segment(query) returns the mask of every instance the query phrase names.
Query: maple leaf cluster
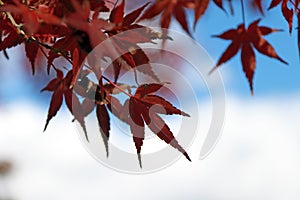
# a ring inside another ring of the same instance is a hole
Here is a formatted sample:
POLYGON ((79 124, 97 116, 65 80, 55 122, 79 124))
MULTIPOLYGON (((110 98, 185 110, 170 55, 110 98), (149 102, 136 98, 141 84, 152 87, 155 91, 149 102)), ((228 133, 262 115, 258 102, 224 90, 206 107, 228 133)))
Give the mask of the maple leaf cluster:
MULTIPOLYGON (((130 127, 140 164, 141 166, 141 149, 144 141, 145 125, 162 140, 179 151, 190 161, 190 158, 184 149, 175 138, 170 128, 162 118, 160 114, 190 116, 177 108, 163 97, 154 94, 165 85, 153 71, 149 57, 141 47, 141 44, 150 43, 156 43, 156 40, 162 40, 163 45, 169 39, 168 30, 173 19, 178 22, 187 34, 193 35, 187 19, 187 10, 192 10, 194 14, 193 30, 211 5, 217 6, 221 12, 227 13, 229 7, 230 13, 234 14, 234 6, 239 1, 207 0, 157 0, 136 6, 131 12, 126 12, 126 4, 131 2, 127 0, 114 1, 108 0, 25 0, 0 0, 0 49, 8 60, 7 49, 23 44, 25 53, 31 65, 32 74, 36 72, 36 60, 43 56, 47 61, 46 68, 47 74, 53 73, 57 76, 46 85, 42 90, 52 92, 45 128, 60 109, 64 101, 70 112, 83 128, 86 139, 89 140, 88 133, 85 123, 85 118, 95 111, 101 135, 108 155, 109 154, 110 119, 114 115, 130 127), (83 63, 89 54, 96 47, 110 38, 111 46, 105 46, 105 55, 98 55, 105 61, 107 57, 114 58, 108 68, 112 70, 112 80, 104 76, 100 66, 91 66, 86 70, 82 70, 83 63), (124 73, 132 70, 136 73, 133 79, 137 79, 136 70, 152 78, 153 83, 145 84, 138 84, 134 86, 119 82, 120 76, 124 73), (159 23, 162 29, 162 33, 157 32, 147 26, 140 23, 157 17, 160 19, 159 23), (56 65, 59 57, 70 63, 69 67, 56 65), (119 93, 127 94, 128 98, 123 105, 117 97, 119 93), (88 76, 93 73, 98 79, 97 83, 93 82, 88 76), (133 95, 131 89, 136 90, 133 95)), ((213 70, 217 68, 229 60, 241 50, 241 60, 243 69, 253 92, 253 79, 256 67, 255 50, 262 54, 287 64, 264 37, 264 36, 281 30, 259 25, 260 20, 256 20, 248 26, 244 22, 236 28, 215 36, 222 39, 231 41, 231 43, 220 58, 213 70)), ((290 34, 293 28, 293 16, 297 15, 300 24, 299 0, 271 0, 269 10, 281 5, 281 12, 288 24, 290 34)), ((251 0, 252 4, 265 16, 266 11, 261 0, 251 0)), ((300 34, 298 28, 299 42, 300 34)))
POLYGON ((68 1, 61 0, 45 1, 34 1, 22 2, 15 0, 2 2, 0 8, 1 14, 0 23, 1 37, 0 50, 4 51, 20 44, 24 44, 26 55, 31 64, 33 75, 35 71, 35 62, 40 50, 47 60, 47 72, 55 71, 56 77, 47 84, 41 91, 48 91, 52 93, 48 114, 44 131, 46 130, 49 123, 60 109, 64 101, 70 112, 82 127, 87 141, 90 141, 84 119, 95 110, 100 132, 108 155, 109 156, 110 112, 122 121, 129 125, 132 133, 133 139, 141 166, 141 149, 144 137, 144 123, 162 140, 175 148, 189 160, 189 156, 179 144, 168 126, 158 114, 180 114, 189 116, 175 107, 162 97, 153 94, 163 86, 159 79, 152 69, 149 58, 139 45, 143 43, 154 43, 154 40, 168 38, 148 27, 135 23, 149 3, 141 6, 125 15, 125 0, 109 9, 106 1, 78 1, 74 0, 68 1), (114 80, 112 81, 104 77, 100 69, 95 66, 81 74, 82 63, 96 46, 110 37, 113 45, 107 48, 107 56, 122 55, 114 60, 110 66, 114 72, 114 80), (122 70, 131 70, 131 69, 139 71, 151 77, 158 83, 137 86, 135 95, 131 95, 131 86, 125 84, 117 83, 122 70), (55 60, 61 56, 73 65, 64 75, 63 69, 55 65, 55 60), (127 94, 130 98, 123 104, 115 97, 116 89, 127 94), (87 76, 93 72, 99 80, 98 84, 93 82, 87 76), (163 107, 154 113, 149 111, 154 105, 163 107), (109 12, 109 19, 104 19, 99 16, 104 12, 109 12), (96 91, 91 96, 91 90, 96 91), (129 94, 124 90, 130 90, 129 94))

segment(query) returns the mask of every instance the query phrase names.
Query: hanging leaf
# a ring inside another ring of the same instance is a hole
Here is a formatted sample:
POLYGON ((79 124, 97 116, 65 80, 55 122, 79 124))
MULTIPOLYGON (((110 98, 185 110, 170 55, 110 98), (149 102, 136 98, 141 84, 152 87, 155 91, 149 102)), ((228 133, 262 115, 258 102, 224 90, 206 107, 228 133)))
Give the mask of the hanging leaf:
POLYGON ((253 78, 256 67, 255 54, 254 55, 253 47, 259 52, 269 57, 274 58, 285 64, 288 63, 279 57, 275 50, 263 37, 264 36, 274 32, 280 31, 280 30, 267 27, 263 26, 258 26, 259 21, 261 20, 257 20, 250 24, 248 28, 246 29, 244 24, 239 25, 237 29, 232 29, 227 31, 220 35, 214 36, 226 40, 230 40, 232 41, 220 58, 216 65, 211 71, 210 73, 221 65, 229 60, 238 53, 239 49, 242 49, 241 57, 243 69, 247 78, 249 82, 251 92, 253 93, 253 78))
POLYGON ((163 86, 159 84, 146 84, 138 87, 134 96, 130 97, 129 101, 124 104, 129 104, 129 113, 132 120, 128 122, 131 128, 131 131, 133 135, 133 139, 135 144, 140 164, 141 166, 141 157, 140 155, 145 133, 144 134, 145 123, 150 129, 154 133, 161 139, 179 151, 190 161, 191 160, 186 152, 179 144, 168 126, 162 118, 157 114, 177 114, 186 116, 190 116, 175 107, 169 102, 164 99, 163 98, 153 94, 163 86), (156 106, 155 108, 152 106, 156 106))

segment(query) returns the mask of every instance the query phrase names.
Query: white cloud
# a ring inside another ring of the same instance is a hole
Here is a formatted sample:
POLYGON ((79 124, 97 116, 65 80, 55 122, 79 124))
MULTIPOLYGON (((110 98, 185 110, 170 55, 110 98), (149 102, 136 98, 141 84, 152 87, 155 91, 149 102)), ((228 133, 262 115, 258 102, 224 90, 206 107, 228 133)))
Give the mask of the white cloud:
MULTIPOLYGON (((200 135, 189 151, 193 160, 192 164, 183 158, 170 167, 159 172, 145 175, 128 175, 113 171, 103 166, 97 162, 89 155, 81 144, 74 125, 70 123, 71 118, 65 113, 60 113, 51 123, 46 133, 42 133, 46 112, 28 104, 13 105, 5 108, 1 108, 0 121, 0 158, 9 158, 16 164, 14 170, 5 183, 8 188, 8 192, 14 199, 25 200, 61 200, 70 199, 74 200, 89 199, 163 199, 170 198, 174 199, 233 200, 241 199, 246 200, 263 200, 267 199, 278 200, 298 200, 300 196, 300 122, 300 95, 282 98, 275 97, 262 99, 255 98, 246 102, 241 99, 231 97, 227 99, 226 120, 222 137, 212 154, 204 160, 197 160, 203 140, 200 135)), ((202 108, 203 115, 210 110, 202 108)))

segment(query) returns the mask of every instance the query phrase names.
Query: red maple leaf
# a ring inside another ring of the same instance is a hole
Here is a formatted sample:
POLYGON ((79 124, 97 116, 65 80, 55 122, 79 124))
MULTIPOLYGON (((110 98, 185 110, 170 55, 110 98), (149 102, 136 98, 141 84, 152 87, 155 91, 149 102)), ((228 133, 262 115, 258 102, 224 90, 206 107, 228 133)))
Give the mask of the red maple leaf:
POLYGON ((78 122, 79 122, 83 129, 87 140, 88 140, 88 137, 85 125, 84 118, 86 113, 82 109, 81 103, 80 102, 77 96, 75 95, 70 87, 71 82, 73 77, 73 73, 72 70, 68 72, 66 76, 64 78, 63 76, 63 72, 58 69, 56 69, 56 71, 57 77, 50 81, 45 88, 43 88, 40 92, 47 91, 53 92, 46 122, 44 129, 44 131, 46 130, 49 123, 52 118, 56 115, 60 108, 62 104, 64 98, 67 106, 69 110, 78 122))
POLYGON ((211 71, 210 73, 221 65, 229 60, 238 53, 241 48, 241 58, 243 69, 249 82, 251 91, 253 94, 253 78, 256 67, 256 61, 254 52, 253 47, 259 52, 269 57, 274 58, 285 64, 288 63, 279 57, 275 50, 263 37, 264 36, 274 32, 280 31, 277 29, 273 29, 268 27, 262 26, 258 26, 259 21, 261 20, 257 20, 252 23, 246 29, 244 24, 239 25, 237 29, 232 29, 227 31, 220 35, 214 36, 226 40, 230 40, 232 41, 219 60, 216 65, 211 71))
MULTIPOLYGON (((160 39, 161 35, 144 26, 135 23, 143 11, 149 3, 147 3, 126 15, 124 14, 125 2, 126 1, 122 1, 120 5, 116 6, 111 12, 109 18, 110 22, 114 24, 114 27, 110 30, 105 31, 112 39, 114 46, 118 52, 121 56, 131 68, 136 69, 141 72, 152 77, 155 81, 159 81, 158 77, 157 77, 149 63, 149 59, 145 52, 136 44, 143 43, 153 43, 153 39, 160 39)), ((122 64, 118 59, 113 62, 115 81, 118 79, 122 64)))
POLYGON ((91 20, 90 16, 92 12, 90 2, 84 0, 82 4, 74 0, 71 0, 71 4, 74 8, 74 12, 67 14, 65 21, 67 24, 71 29, 75 29, 79 31, 81 31, 87 34, 89 42, 89 46, 90 44, 92 49, 102 42, 107 38, 102 30, 103 28, 104 30, 108 23, 107 21, 103 20, 97 18, 99 13, 99 11, 95 11, 91 20))
POLYGON ((258 9, 263 15, 264 13, 264 12, 262 4, 262 0, 252 0, 252 4, 254 8, 258 9))
POLYGON ((16 0, 13 0, 13 4, 7 4, 3 5, 0 7, 0 11, 3 11, 12 13, 16 15, 20 16, 21 22, 24 23, 24 29, 27 35, 31 35, 35 33, 39 29, 39 25, 41 21, 46 23, 59 25, 61 24, 61 20, 56 16, 55 16, 50 13, 51 9, 47 6, 45 5, 41 5, 34 9, 29 8, 27 5, 23 4, 16 0))
POLYGON ((47 72, 49 73, 51 65, 52 65, 54 60, 59 57, 63 55, 66 56, 70 55, 74 49, 78 46, 77 39, 75 35, 71 33, 70 33, 64 37, 59 39, 52 45, 52 49, 49 52, 47 59, 47 72))
POLYGON ((223 0, 213 0, 216 5, 223 10, 224 10, 223 4, 223 0))
POLYGON ((117 117, 128 124, 129 124, 133 137, 140 165, 141 167, 141 157, 140 155, 145 133, 145 125, 147 125, 153 133, 155 133, 159 138, 179 151, 190 161, 191 160, 185 150, 180 146, 178 142, 175 138, 169 127, 165 122, 158 114, 176 114, 185 116, 189 116, 188 114, 174 107, 171 103, 167 101, 163 98, 154 94, 157 91, 164 85, 160 84, 145 84, 138 87, 134 95, 129 99, 125 101, 124 106, 121 106, 118 100, 114 99, 114 101, 110 105, 114 105, 113 112, 117 117))
POLYGON ((299 15, 299 11, 298 6, 300 2, 299 0, 297 0, 293 2, 291 1, 290 3, 293 5, 294 9, 288 7, 289 0, 272 0, 271 5, 270 3, 269 9, 271 9, 281 4, 281 10, 282 14, 287 22, 289 27, 289 31, 291 35, 292 31, 293 23, 293 15, 297 13, 298 27, 298 52, 300 56, 300 31, 299 27, 300 21, 299 23, 300 18, 299 15))
POLYGON ((32 74, 36 73, 35 72, 35 65, 34 65, 37 54, 38 53, 39 45, 35 43, 28 41, 26 42, 25 38, 21 36, 18 30, 10 24, 10 23, 6 18, 5 20, 1 19, 0 22, 0 33, 2 33, 1 38, 0 47, 0 51, 4 51, 9 48, 14 47, 21 44, 25 42, 25 49, 26 55, 30 62, 32 67, 32 74), (4 37, 3 41, 2 37, 4 37))
MULTIPOLYGON (((154 4, 151 7, 147 9, 140 19, 141 20, 147 19, 151 19, 156 16, 160 14, 161 14, 161 17, 160 24, 163 29, 163 34, 167 36, 167 29, 169 28, 172 16, 173 15, 179 23, 184 30, 190 35, 191 35, 189 29, 184 8, 192 8, 195 10, 195 14, 194 29, 195 27, 197 22, 200 18, 205 12, 208 6, 209 2, 209 0, 180 0, 176 1, 172 0, 156 0, 154 4)), ((220 2, 216 1, 217 4, 221 6, 220 2)))
MULTIPOLYGON (((109 83, 103 84, 101 77, 98 84, 97 84, 92 81, 87 77, 91 71, 83 70, 78 77, 78 81, 73 90, 79 95, 84 98, 84 99, 81 105, 81 109, 86 117, 96 108, 96 115, 98 122, 100 132, 103 140, 107 155, 108 158, 109 154, 109 147, 108 143, 110 135, 110 118, 108 110, 114 114, 119 113, 122 107, 120 101, 111 95, 121 93, 123 89, 126 90, 126 89, 130 90, 130 86, 123 84, 113 84, 113 85, 109 83)), ((119 117, 119 114, 115 115, 119 117)))
MULTIPOLYGON (((287 22, 289 26, 289 30, 290 34, 292 32, 293 20, 293 13, 294 13, 293 9, 288 8, 288 6, 289 0, 272 0, 272 1, 268 9, 271 9, 277 6, 281 3, 281 10, 283 15, 287 22)), ((294 3, 295 9, 297 9, 299 3, 297 0, 295 4, 294 3)))
POLYGON ((0 22, 0 29, 1 37, 5 38, 1 41, 0 46, 0 51, 2 51, 18 45, 23 43, 25 40, 18 32, 18 30, 14 27, 13 27, 8 19, 1 19, 0 22))
POLYGON ((36 43, 32 42, 26 42, 25 45, 25 49, 26 55, 30 62, 31 63, 32 71, 33 75, 35 72, 35 61, 38 53, 39 47, 40 46, 36 43))

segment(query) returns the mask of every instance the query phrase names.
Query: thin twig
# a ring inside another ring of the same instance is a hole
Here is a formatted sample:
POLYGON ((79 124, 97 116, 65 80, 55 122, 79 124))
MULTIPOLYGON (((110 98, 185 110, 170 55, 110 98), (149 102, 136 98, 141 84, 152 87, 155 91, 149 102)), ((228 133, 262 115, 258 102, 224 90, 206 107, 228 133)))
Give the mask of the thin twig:
POLYGON ((241 0, 242 16, 244 25, 246 26, 246 22, 245 11, 244 0, 241 0))
POLYGON ((127 92, 116 84, 109 80, 109 79, 102 75, 102 78, 115 87, 123 93, 130 97, 132 97, 132 95, 127 92))
POLYGON ((294 6, 294 7, 299 13, 300 11, 300 10, 297 6, 295 2, 291 0, 288 1, 294 6))

